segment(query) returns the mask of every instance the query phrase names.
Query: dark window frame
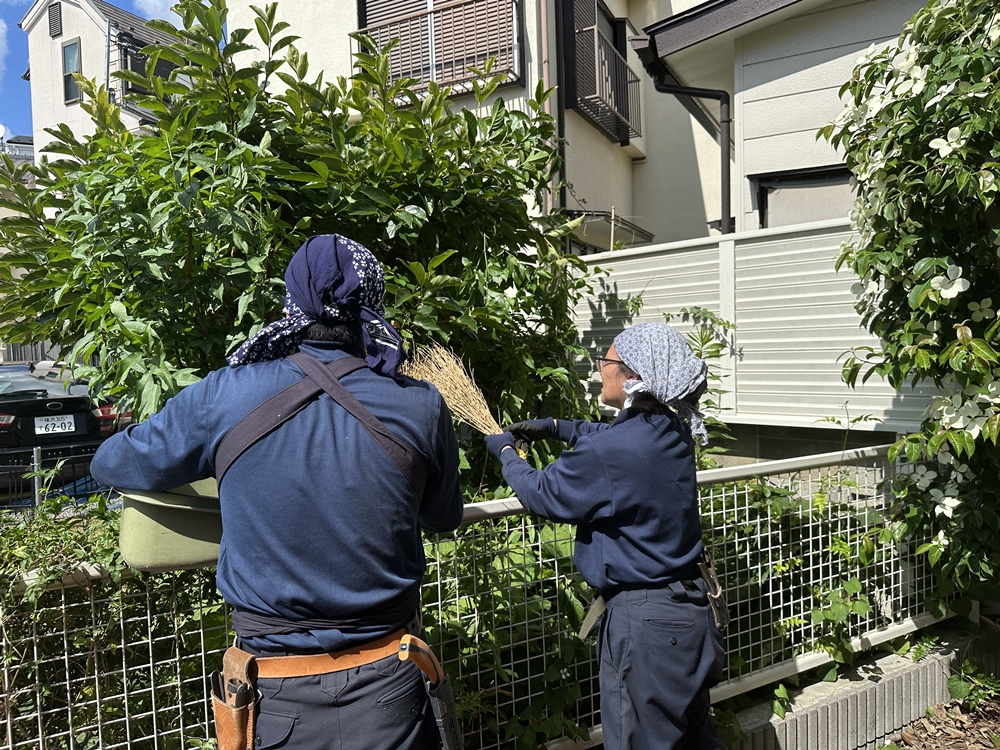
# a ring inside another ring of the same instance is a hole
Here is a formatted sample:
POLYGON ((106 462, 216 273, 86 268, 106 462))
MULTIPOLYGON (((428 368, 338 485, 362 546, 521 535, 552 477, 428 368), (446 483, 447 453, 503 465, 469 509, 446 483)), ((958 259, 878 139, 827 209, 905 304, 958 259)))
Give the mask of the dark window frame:
POLYGON ((844 164, 829 165, 746 175, 753 188, 753 194, 756 200, 759 223, 759 229, 769 228, 768 219, 768 200, 769 188, 777 187, 785 183, 799 182, 814 182, 818 185, 835 181, 840 181, 851 176, 851 170, 844 164))
POLYGON ((78 85, 72 77, 72 73, 82 73, 82 45, 81 36, 63 42, 60 49, 64 99, 64 104, 68 104, 79 102, 82 98, 80 90, 78 85), (67 71, 66 49, 75 45, 77 48, 77 69, 72 71, 67 71), (70 86, 75 93, 75 96, 69 96, 71 91, 70 86))

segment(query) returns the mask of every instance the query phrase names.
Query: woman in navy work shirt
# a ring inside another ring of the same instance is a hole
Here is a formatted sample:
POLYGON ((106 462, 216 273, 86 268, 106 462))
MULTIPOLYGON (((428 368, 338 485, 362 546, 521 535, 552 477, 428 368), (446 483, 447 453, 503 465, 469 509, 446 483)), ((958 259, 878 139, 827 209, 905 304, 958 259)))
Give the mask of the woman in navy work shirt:
POLYGON ((709 689, 721 676, 723 648, 697 568, 702 552, 693 435, 705 440, 706 431, 695 405, 705 389, 707 368, 676 330, 664 324, 639 324, 619 334, 605 356, 596 358, 602 381, 602 402, 621 410, 612 424, 548 419, 532 420, 511 425, 504 434, 486 436, 487 447, 502 461, 504 477, 528 510, 550 519, 578 525, 575 558, 583 578, 600 592, 608 607, 599 634, 602 733, 605 750, 684 748, 707 750, 724 747, 709 720, 709 689), (515 438, 533 440, 555 437, 574 447, 539 472, 513 451, 515 438))

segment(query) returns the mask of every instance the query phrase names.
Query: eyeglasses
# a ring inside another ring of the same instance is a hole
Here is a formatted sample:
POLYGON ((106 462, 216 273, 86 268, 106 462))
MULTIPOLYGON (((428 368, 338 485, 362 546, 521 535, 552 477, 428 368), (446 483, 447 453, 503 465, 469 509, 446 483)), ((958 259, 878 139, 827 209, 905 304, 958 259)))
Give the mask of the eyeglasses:
POLYGON ((605 365, 609 363, 625 364, 623 361, 606 357, 597 356, 592 358, 595 364, 597 373, 602 372, 605 365))

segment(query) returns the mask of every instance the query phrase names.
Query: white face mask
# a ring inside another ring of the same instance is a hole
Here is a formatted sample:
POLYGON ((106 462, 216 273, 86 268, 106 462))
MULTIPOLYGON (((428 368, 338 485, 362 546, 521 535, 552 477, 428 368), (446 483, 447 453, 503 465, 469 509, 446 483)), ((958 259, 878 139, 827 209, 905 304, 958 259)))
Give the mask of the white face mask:
POLYGON ((629 408, 636 394, 650 391, 647 385, 644 381, 637 379, 629 379, 624 382, 623 387, 626 397, 624 401, 623 408, 629 408))

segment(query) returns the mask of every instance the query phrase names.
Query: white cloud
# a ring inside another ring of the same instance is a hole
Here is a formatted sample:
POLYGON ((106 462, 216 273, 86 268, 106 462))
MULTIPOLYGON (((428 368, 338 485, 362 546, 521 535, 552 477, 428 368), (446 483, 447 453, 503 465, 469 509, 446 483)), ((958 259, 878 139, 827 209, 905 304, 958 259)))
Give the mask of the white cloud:
POLYGON ((8 53, 7 34, 7 27, 6 22, 2 19, 0 19, 0 90, 2 90, 4 73, 6 68, 6 58, 8 53))
POLYGON ((176 24, 180 18, 170 9, 176 2, 176 0, 133 0, 134 9, 138 14, 147 19, 166 19, 176 24))

